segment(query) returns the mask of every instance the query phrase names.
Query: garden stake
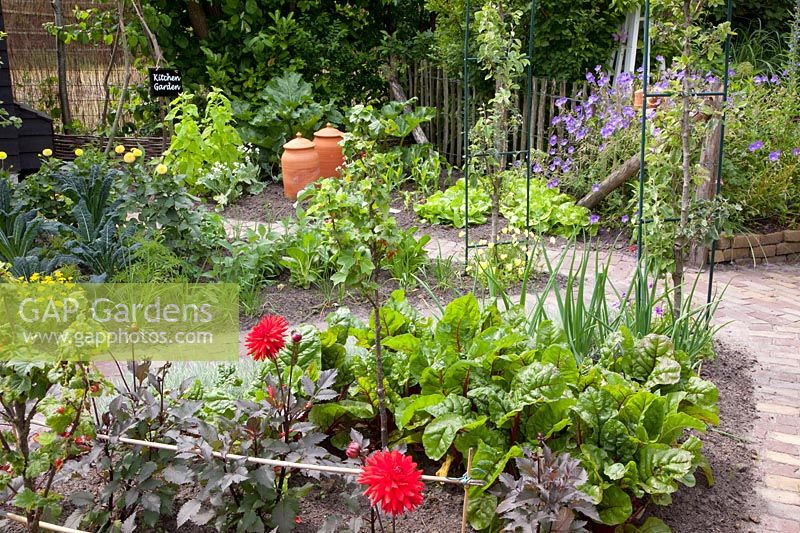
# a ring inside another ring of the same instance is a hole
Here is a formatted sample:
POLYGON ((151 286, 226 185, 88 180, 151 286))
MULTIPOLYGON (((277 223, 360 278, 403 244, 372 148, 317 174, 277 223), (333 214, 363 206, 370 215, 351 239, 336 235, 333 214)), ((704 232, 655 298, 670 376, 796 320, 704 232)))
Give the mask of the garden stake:
POLYGON ((473 447, 468 450, 467 468, 464 477, 464 498, 462 512, 461 533, 466 533, 468 509, 469 493, 469 483, 471 480, 469 476, 471 471, 473 458, 473 447))
MULTIPOLYGON (((40 521, 39 520, 38 525, 41 529, 63 533, 90 533, 83 530, 74 529, 46 522, 40 521)), ((28 522, 25 517, 16 514, 0 511, 0 517, 22 524, 27 526, 28 522)))
MULTIPOLYGON (((220 459, 243 460, 251 463, 304 470, 310 470, 345 475, 358 475, 362 473, 362 468, 341 467, 324 465, 301 463, 231 454, 224 455, 219 452, 212 452, 213 456, 220 459)), ((456 478, 437 476, 424 475, 420 477, 424 481, 433 483, 464 484, 471 486, 485 486, 485 481, 469 479, 465 482, 463 478, 456 478)), ((178 448, 174 445, 122 437, 115 440, 122 443, 178 452, 178 448)), ((199 449, 183 450, 180 453, 193 453, 197 455, 203 455, 199 449)), ((106 441, 113 440, 108 435, 98 434, 96 438, 106 441)))

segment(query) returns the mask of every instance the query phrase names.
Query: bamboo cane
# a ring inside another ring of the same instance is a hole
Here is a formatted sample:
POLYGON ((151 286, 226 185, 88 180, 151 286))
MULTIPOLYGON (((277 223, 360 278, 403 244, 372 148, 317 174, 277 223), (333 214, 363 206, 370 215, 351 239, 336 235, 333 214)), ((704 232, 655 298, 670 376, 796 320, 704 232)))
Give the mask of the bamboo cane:
MULTIPOLYGON (((213 456, 221 459, 242 460, 256 464, 306 470, 311 470, 336 474, 349 475, 358 475, 362 473, 362 468, 339 467, 335 466, 301 463, 231 454, 224 455, 219 452, 212 452, 213 456)), ((423 475, 422 480, 428 482, 436 483, 463 484, 471 486, 483 486, 484 482, 480 480, 469 480, 465 481, 459 478, 423 475)), ((177 446, 168 444, 121 437, 117 440, 122 443, 178 452, 177 446)), ((101 440, 110 441, 111 439, 108 435, 98 434, 97 438, 101 440)), ((201 455, 200 449, 187 450, 197 455, 201 455)))
MULTIPOLYGON (((90 532, 66 527, 41 521, 39 521, 38 524, 40 528, 51 531, 63 533, 88 533, 90 532)), ((28 520, 23 516, 8 512, 0 511, 0 517, 28 526, 28 520)))

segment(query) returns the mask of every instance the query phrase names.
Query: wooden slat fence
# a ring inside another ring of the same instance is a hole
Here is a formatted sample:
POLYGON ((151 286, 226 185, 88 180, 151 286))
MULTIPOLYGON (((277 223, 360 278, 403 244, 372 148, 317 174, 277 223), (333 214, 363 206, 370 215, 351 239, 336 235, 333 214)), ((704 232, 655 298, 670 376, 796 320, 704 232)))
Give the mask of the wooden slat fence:
MULTIPOLYGON (((408 96, 418 98, 418 105, 433 107, 437 110, 435 119, 422 127, 429 139, 452 165, 461 165, 464 151, 463 141, 464 117, 463 79, 448 75, 446 70, 432 63, 421 62, 410 65, 407 70, 405 82, 408 96)), ((586 97, 586 84, 542 78, 533 78, 531 95, 532 101, 531 109, 532 115, 530 122, 532 147, 541 150, 546 148, 548 139, 552 132, 551 121, 557 110, 555 103, 560 97, 568 98, 567 106, 574 106, 586 97)), ((517 97, 517 105, 522 117, 522 127, 512 133, 509 142, 509 151, 524 150, 525 144, 524 125, 527 121, 528 96, 524 85, 517 97)), ((469 118, 470 126, 474 125, 481 100, 474 87, 470 87, 470 101, 469 118)))

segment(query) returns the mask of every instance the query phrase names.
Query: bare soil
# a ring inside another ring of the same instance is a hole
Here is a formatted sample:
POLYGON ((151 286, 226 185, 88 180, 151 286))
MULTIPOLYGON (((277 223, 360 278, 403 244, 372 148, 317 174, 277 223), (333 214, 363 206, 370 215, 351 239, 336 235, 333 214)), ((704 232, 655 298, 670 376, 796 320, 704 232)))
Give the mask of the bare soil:
POLYGON ((703 451, 711 466, 714 476, 714 485, 709 487, 700 471, 696 473, 697 485, 693 488, 682 487, 673 497, 673 503, 669 507, 653 509, 652 513, 663 520, 672 528, 674 533, 691 533, 698 532, 711 533, 756 532, 761 530, 759 524, 759 499, 753 487, 757 479, 756 450, 748 438, 756 416, 753 376, 757 363, 751 355, 719 343, 716 350, 716 359, 705 363, 702 368, 702 377, 716 384, 719 391, 720 425, 702 437, 704 443, 703 451))

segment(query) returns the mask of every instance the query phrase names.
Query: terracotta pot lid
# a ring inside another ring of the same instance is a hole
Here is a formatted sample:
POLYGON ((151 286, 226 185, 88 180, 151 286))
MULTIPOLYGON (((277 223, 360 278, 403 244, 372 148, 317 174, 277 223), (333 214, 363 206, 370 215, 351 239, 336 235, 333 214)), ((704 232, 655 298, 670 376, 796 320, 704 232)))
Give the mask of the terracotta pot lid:
POLYGON ((301 132, 297 132, 295 138, 288 142, 283 145, 284 149, 294 150, 307 149, 311 149, 315 147, 315 143, 303 137, 301 132))
POLYGON ((344 133, 336 128, 331 123, 327 123, 325 127, 321 129, 314 133, 314 137, 337 138, 343 138, 344 133))

